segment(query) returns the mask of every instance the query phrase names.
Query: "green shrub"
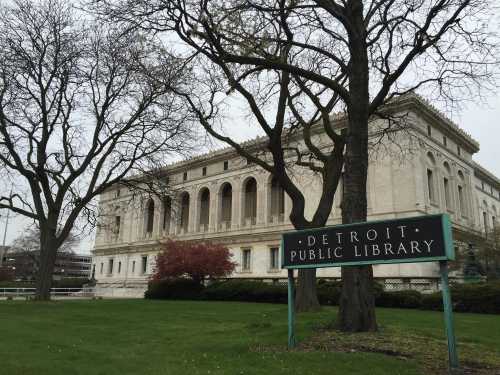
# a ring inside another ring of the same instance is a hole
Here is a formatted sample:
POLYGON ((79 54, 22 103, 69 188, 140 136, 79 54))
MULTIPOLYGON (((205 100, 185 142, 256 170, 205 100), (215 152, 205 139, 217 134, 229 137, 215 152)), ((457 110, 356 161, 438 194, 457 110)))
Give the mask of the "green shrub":
POLYGON ((167 299, 190 300, 199 300, 204 287, 190 279, 175 279, 171 280, 149 281, 148 288, 145 293, 145 299, 167 299))
POLYGON ((202 298, 206 300, 242 301, 252 302, 287 303, 287 288, 285 285, 275 284, 270 284, 259 281, 233 280, 227 280, 229 281, 216 282, 211 284, 205 288, 202 294, 202 298))
MULTIPOLYGON (((238 280, 217 281, 205 287, 196 283, 189 279, 179 279, 177 280, 154 281, 149 283, 148 289, 145 294, 145 298, 156 299, 180 299, 203 300, 236 301, 276 303, 287 303, 287 286, 283 284, 270 284, 262 281, 238 280)), ((482 283, 478 284, 456 284, 451 289, 454 311, 461 312, 486 313, 500 313, 500 283, 482 283)), ((442 293, 422 294, 414 290, 386 292, 380 284, 376 283, 374 287, 376 306, 381 307, 404 308, 419 308, 429 310, 442 310, 442 293)), ((323 305, 338 305, 341 291, 341 282, 319 280, 317 289, 319 302, 323 305)))
MULTIPOLYGON (((500 283, 494 283, 457 284, 452 285, 451 292, 453 310, 457 312, 483 313, 496 314, 500 314, 500 283)), ((422 304, 421 308, 425 309, 443 311, 442 294, 439 292, 431 294, 424 295, 422 299, 422 304)))
POLYGON ((442 294, 441 292, 434 292, 436 293, 426 294, 422 295, 421 308, 425 310, 438 310, 443 311, 442 294))
POLYGON ((401 291, 397 291, 389 292, 385 291, 380 294, 376 299, 376 306, 379 307, 407 308, 420 308, 422 303, 422 294, 417 291, 413 290, 405 290, 401 291))
POLYGON ((500 314, 500 283, 494 283, 461 284, 454 285, 451 290, 454 311, 461 312, 500 314))

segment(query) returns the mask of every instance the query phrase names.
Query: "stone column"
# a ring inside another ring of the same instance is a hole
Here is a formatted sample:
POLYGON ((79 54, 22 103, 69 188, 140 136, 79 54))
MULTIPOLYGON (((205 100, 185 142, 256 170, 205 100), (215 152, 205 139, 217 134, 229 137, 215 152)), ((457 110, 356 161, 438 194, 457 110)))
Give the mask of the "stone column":
POLYGON ((262 225, 266 223, 267 209, 267 176, 262 172, 256 176, 257 188, 256 197, 257 201, 256 210, 257 210, 256 217, 256 225, 262 225))
POLYGON ((209 232, 217 231, 217 227, 220 220, 218 219, 219 213, 219 204, 220 206, 219 197, 219 190, 220 186, 216 181, 212 181, 209 188, 210 190, 210 201, 209 205, 210 209, 209 216, 209 232))
POLYGON ((190 196, 189 207, 189 219, 188 232, 192 233, 197 232, 199 220, 198 215, 198 188, 197 186, 193 186, 189 191, 190 196))

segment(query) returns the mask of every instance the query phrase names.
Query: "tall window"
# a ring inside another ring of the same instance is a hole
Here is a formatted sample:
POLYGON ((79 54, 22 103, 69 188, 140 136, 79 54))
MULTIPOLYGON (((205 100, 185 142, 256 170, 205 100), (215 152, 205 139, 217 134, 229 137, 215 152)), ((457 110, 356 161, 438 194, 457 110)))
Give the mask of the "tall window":
POLYGON ((119 216, 115 216, 115 234, 116 238, 118 238, 120 233, 121 219, 121 217, 119 216))
POLYGON ((108 274, 111 275, 113 273, 114 259, 112 258, 108 260, 108 274))
POLYGON ((271 192, 270 196, 271 200, 271 210, 270 214, 273 221, 282 222, 284 218, 284 191, 280 184, 279 184, 277 179, 274 176, 271 181, 271 192))
POLYGON ((484 230, 487 238, 488 232, 488 224, 487 213, 485 212, 483 212, 483 220, 484 230))
POLYGON ((187 172, 183 172, 183 181, 186 181, 187 179, 187 172))
POLYGON ((148 257, 146 256, 142 256, 141 259, 141 272, 142 274, 146 274, 147 272, 147 263, 148 257))
POLYGON ((121 268, 122 264, 120 260, 118 263, 118 268, 117 273, 120 274, 121 272, 121 268))
POLYGON ((427 125, 427 134, 430 138, 432 135, 432 129, 430 125, 427 125))
POLYGON ((447 146, 447 140, 446 136, 443 136, 443 144, 446 148, 447 146))
POLYGON ((189 222, 189 212, 190 198, 188 193, 184 192, 181 196, 181 209, 180 224, 181 228, 184 232, 188 232, 189 222))
POLYGON ((151 233, 153 232, 154 222, 154 209, 155 211, 154 203, 153 199, 149 199, 147 204, 146 217, 146 233, 152 234, 151 233))
POLYGON ((228 161, 224 161, 223 165, 223 169, 224 171, 228 170, 228 161))
POLYGON ((163 213, 162 228, 163 230, 168 232, 170 227, 171 215, 171 211, 172 207, 171 202, 171 198, 169 197, 164 197, 162 202, 163 206, 163 213))
POLYGON ((246 183, 244 189, 245 194, 244 197, 244 216, 245 222, 248 222, 253 225, 256 221, 257 209, 257 184, 255 178, 249 178, 246 183))
POLYGON ((210 192, 208 188, 205 188, 201 191, 200 196, 200 218, 199 216, 200 230, 204 231, 208 230, 210 211, 210 192))
POLYGON ((242 271, 250 271, 251 267, 251 249, 243 249, 242 252, 242 271))
POLYGON ((221 197, 220 205, 221 213, 220 218, 221 216, 221 225, 224 230, 230 227, 232 218, 232 187, 230 183, 226 183, 222 186, 220 195, 221 197))
POLYGON ((135 260, 133 261, 132 262, 132 269, 131 271, 133 275, 135 272, 135 268, 136 262, 135 260))
POLYGON ((270 248, 270 270, 277 270, 279 267, 279 249, 276 247, 272 247, 274 248, 270 248))
POLYGON ((465 203, 464 194, 462 186, 458 185, 458 190, 459 208, 460 212, 462 216, 466 216, 465 203))
POLYGON ((448 209, 452 208, 451 203, 451 199, 449 185, 449 180, 445 177, 443 180, 444 189, 445 197, 445 205, 447 209, 448 209))
POLYGON ((428 193, 430 202, 435 203, 435 198, 434 184, 433 171, 429 169, 427 169, 427 177, 428 193))
POLYGON ((103 271, 104 263, 101 262, 100 265, 100 274, 103 274, 103 271))

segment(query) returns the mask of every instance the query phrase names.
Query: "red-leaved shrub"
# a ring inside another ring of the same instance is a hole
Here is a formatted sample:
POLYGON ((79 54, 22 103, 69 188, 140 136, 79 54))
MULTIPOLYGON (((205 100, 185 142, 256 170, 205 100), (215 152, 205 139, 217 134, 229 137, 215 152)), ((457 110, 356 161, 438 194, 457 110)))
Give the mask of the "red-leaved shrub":
POLYGON ((205 242, 193 242, 168 240, 164 247, 164 250, 156 257, 156 265, 153 277, 155 281, 175 278, 188 277, 197 283, 201 284, 205 278, 223 277, 229 275, 234 269, 237 264, 231 261, 232 256, 228 248, 222 245, 205 242))

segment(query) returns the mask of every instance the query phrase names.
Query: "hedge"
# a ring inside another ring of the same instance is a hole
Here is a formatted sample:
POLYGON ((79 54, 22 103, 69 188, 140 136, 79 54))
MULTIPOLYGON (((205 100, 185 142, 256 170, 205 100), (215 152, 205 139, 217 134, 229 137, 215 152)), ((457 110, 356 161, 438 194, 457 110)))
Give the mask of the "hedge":
MULTIPOLYGON (((279 303, 287 303, 287 286, 282 284, 271 284, 260 281, 232 280, 215 282, 205 287, 187 279, 180 279, 156 282, 150 282, 148 289, 145 294, 145 298, 154 299, 174 299, 236 301, 279 303)), ((461 312, 500 314, 500 283, 478 283, 476 284, 456 284, 451 288, 454 311, 461 312)), ((374 291, 377 307, 406 308, 417 308, 429 310, 443 310, 441 293, 425 294, 412 290, 387 292, 383 290, 382 286, 376 282, 374 291)), ((319 302, 323 305, 338 305, 341 291, 341 282, 329 282, 319 280, 317 289, 319 302)))

